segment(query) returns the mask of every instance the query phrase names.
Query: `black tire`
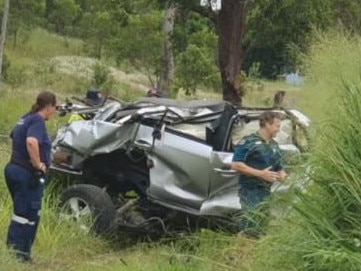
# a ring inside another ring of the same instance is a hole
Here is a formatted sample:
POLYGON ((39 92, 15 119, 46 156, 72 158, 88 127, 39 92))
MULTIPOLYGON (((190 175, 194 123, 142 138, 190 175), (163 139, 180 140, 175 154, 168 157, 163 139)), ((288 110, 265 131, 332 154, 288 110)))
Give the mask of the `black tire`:
POLYGON ((82 211, 86 210, 91 218, 89 225, 84 225, 89 227, 89 231, 99 235, 109 234, 114 228, 114 222, 116 210, 114 205, 109 195, 103 190, 97 186, 84 184, 72 185, 64 191, 61 196, 61 212, 71 217, 80 223, 81 219, 80 216, 83 216, 82 211), (77 210, 79 214, 75 214, 77 210))

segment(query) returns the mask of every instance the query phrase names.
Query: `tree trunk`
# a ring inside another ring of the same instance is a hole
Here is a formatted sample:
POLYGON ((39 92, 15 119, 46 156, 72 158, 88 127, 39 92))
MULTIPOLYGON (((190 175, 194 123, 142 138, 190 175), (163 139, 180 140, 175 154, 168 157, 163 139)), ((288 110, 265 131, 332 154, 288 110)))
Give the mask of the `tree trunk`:
POLYGON ((157 87, 161 92, 165 96, 169 98, 174 75, 174 61, 172 41, 172 37, 176 12, 176 8, 173 4, 169 4, 166 10, 165 18, 164 22, 163 29, 165 36, 164 46, 163 53, 163 58, 164 64, 162 67, 159 80, 160 79, 159 83, 157 87))
POLYGON ((2 81, 2 75, 3 57, 5 48, 6 36, 7 25, 9 10, 9 1, 11 0, 5 0, 4 3, 3 17, 2 20, 0 43, 0 85, 2 81))
POLYGON ((53 12, 54 8, 54 0, 45 0, 45 18, 48 19, 50 18, 50 14, 53 12))
POLYGON ((101 60, 102 56, 102 44, 103 44, 102 40, 99 40, 96 50, 96 58, 99 60, 101 60))
POLYGON ((18 33, 18 29, 17 27, 14 31, 13 36, 13 49, 14 51, 17 47, 17 41, 18 33))
POLYGON ((241 82, 241 67, 243 55, 242 42, 245 30, 247 0, 239 1, 241 0, 223 0, 221 9, 217 16, 217 25, 219 33, 219 61, 222 83, 223 99, 241 107, 242 97, 244 93, 241 82))

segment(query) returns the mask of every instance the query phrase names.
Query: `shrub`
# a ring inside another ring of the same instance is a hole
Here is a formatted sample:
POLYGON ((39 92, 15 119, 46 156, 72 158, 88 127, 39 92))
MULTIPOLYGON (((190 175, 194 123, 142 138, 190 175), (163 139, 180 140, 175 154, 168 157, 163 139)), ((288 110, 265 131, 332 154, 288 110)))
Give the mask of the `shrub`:
POLYGON ((355 271, 360 269, 361 261, 361 236, 360 232, 361 224, 361 187, 360 183, 361 161, 361 128, 360 124, 361 116, 361 97, 360 76, 361 70, 358 63, 347 62, 353 59, 359 59, 361 54, 360 38, 334 33, 331 35, 320 35, 311 48, 306 64, 308 68, 309 80, 322 88, 318 88, 314 96, 324 97, 316 102, 323 105, 323 121, 317 130, 314 149, 310 161, 311 172, 308 177, 313 181, 306 192, 296 190, 294 196, 288 205, 292 206, 292 211, 259 247, 256 270, 342 270, 355 271))

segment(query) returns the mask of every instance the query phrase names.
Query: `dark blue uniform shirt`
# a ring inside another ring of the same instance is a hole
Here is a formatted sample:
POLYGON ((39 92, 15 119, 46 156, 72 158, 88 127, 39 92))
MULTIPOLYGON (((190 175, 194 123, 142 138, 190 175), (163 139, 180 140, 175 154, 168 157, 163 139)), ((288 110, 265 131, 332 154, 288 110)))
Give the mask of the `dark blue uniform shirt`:
MULTIPOLYGON (((254 133, 245 137, 236 145, 234 154, 233 159, 234 162, 242 162, 251 167, 260 170, 270 167, 270 170, 275 171, 279 171, 283 169, 282 156, 278 143, 274 140, 267 142, 257 133, 254 133)), ((272 184, 259 178, 253 176, 249 176, 241 174, 239 181, 241 186, 254 187, 265 187, 269 188, 272 184)))
POLYGON ((46 130, 45 123, 44 119, 37 113, 24 115, 17 123, 15 127, 11 133, 12 143, 12 161, 23 166, 27 168, 32 169, 33 167, 30 161, 30 157, 28 151, 27 152, 26 139, 28 137, 33 137, 37 139, 39 144, 40 160, 45 163, 48 168, 50 164, 51 142, 46 130))

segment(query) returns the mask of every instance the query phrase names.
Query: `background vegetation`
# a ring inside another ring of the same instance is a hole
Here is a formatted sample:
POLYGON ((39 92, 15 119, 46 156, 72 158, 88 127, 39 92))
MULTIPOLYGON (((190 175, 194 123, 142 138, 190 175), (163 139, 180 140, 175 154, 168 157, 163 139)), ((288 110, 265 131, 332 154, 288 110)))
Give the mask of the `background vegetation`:
POLYGON ((315 93, 314 102, 319 104, 320 99, 328 105, 321 108, 324 113, 315 138, 315 144, 309 165, 310 170, 309 174, 312 184, 304 191, 297 191, 294 198, 295 202, 291 204, 291 214, 262 243, 258 249, 257 259, 259 259, 256 270, 359 270, 361 258, 359 254, 360 250, 359 222, 360 194, 360 167, 359 138, 360 99, 361 95, 360 82, 360 66, 350 59, 357 59, 361 57, 360 37, 342 33, 331 32, 317 35, 304 62, 310 75, 310 81, 317 90, 328 89, 322 93, 322 99, 318 96, 320 92, 315 93))
MULTIPOLYGON (((199 1, 154 0, 150 1, 140 0, 117 1, 113 0, 30 0, 25 3, 20 0, 11 0, 8 38, 8 46, 15 50, 20 50, 22 45, 35 37, 27 30, 39 27, 60 35, 66 50, 71 45, 70 38, 76 38, 81 40, 77 47, 66 51, 66 54, 74 54, 92 57, 109 62, 123 70, 140 72, 146 75, 148 87, 158 86, 159 78, 164 72, 165 55, 164 50, 166 35, 163 30, 166 9, 173 5, 176 9, 175 17, 171 39, 175 70, 172 89, 174 95, 180 91, 193 95, 198 88, 219 92, 221 87, 218 63, 217 39, 218 31, 214 23, 216 14, 212 14, 199 6, 199 1)), ((328 0, 312 1, 283 0, 273 1, 264 0, 250 3, 247 10, 247 24, 243 47, 243 76, 261 76, 275 79, 280 75, 298 70, 304 73, 298 57, 300 53, 305 53, 312 38, 311 33, 314 28, 325 30, 337 28, 346 29, 354 33, 359 33, 361 3, 351 0, 328 0)), ((37 51, 38 55, 54 54, 52 50, 44 52, 37 51)), ((15 61, 10 52, 7 58, 10 65, 15 61)), ((36 45, 28 51, 22 50, 25 54, 32 54, 36 45)), ((14 76, 10 76, 9 83, 17 83, 14 76)), ((14 69, 21 73, 21 68, 14 65, 14 69)))

